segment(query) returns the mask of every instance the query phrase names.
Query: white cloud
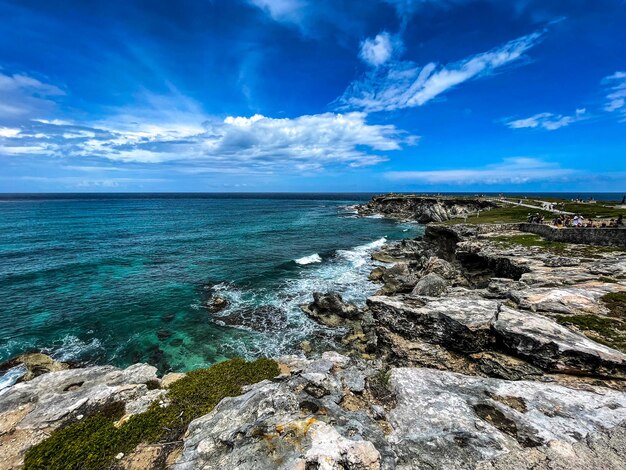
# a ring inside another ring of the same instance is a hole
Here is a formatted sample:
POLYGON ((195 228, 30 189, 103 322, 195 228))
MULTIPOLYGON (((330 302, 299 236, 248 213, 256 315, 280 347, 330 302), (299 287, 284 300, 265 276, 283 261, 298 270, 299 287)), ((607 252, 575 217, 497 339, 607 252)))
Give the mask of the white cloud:
POLYGON ((490 51, 478 54, 456 63, 441 66, 435 63, 430 63, 422 67, 407 61, 391 63, 374 69, 361 80, 352 83, 339 100, 340 109, 361 109, 367 111, 385 111, 420 106, 448 90, 466 81, 487 75, 499 68, 521 59, 526 51, 538 43, 542 34, 538 32, 518 38, 490 51))
POLYGON ((548 181, 564 179, 575 174, 574 170, 562 168, 557 164, 549 163, 539 159, 527 157, 506 158, 501 162, 480 168, 422 171, 409 171, 389 172, 385 174, 386 178, 395 181, 429 184, 488 184, 521 184, 533 181, 548 181))
POLYGON ((580 109, 576 109, 575 114, 570 116, 550 113, 548 112, 537 114, 528 118, 513 120, 506 122, 507 126, 513 129, 530 128, 541 128, 552 131, 567 126, 571 124, 585 119, 586 111, 585 107, 580 109))
POLYGON ((609 112, 613 112, 618 111, 626 120, 626 72, 622 72, 618 71, 611 75, 604 78, 601 82, 607 86, 606 103, 604 109, 609 112))
POLYGON ((382 32, 373 38, 369 38, 362 42, 359 56, 366 63, 374 67, 378 67, 391 59, 395 51, 401 47, 400 39, 394 38, 387 32, 382 32))
POLYGON ((27 75, 21 74, 17 74, 11 75, 0 72, 0 122, 5 123, 10 123, 15 122, 47 112, 54 108, 55 102, 49 98, 58 97, 64 95, 64 91, 53 85, 47 84, 27 75))
POLYGON ((227 169, 267 173, 282 171, 300 172, 318 170, 330 167, 360 167, 374 165, 387 159, 385 153, 400 150, 402 146, 415 144, 419 137, 409 135, 392 125, 376 125, 367 123, 365 113, 353 112, 342 114, 327 113, 279 119, 256 115, 248 117, 230 116, 222 120, 196 114, 174 113, 179 120, 169 122, 131 121, 138 116, 145 115, 145 110, 126 111, 117 118, 111 118, 93 127, 33 122, 31 129, 24 129, 20 135, 0 138, 0 153, 11 154, 19 153, 68 157, 95 157, 115 161, 145 163, 179 162, 219 173, 227 169))
POLYGON ((0 137, 15 137, 20 133, 20 129, 3 127, 0 127, 0 137))

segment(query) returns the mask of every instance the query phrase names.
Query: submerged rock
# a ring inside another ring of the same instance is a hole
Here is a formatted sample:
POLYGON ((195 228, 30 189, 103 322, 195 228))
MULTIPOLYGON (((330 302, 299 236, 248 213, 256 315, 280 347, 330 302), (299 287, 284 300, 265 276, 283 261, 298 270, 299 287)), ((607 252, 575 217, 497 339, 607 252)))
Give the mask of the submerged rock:
POLYGON ((226 309, 231 303, 225 298, 220 296, 213 296, 207 303, 207 308, 210 313, 216 313, 226 309))

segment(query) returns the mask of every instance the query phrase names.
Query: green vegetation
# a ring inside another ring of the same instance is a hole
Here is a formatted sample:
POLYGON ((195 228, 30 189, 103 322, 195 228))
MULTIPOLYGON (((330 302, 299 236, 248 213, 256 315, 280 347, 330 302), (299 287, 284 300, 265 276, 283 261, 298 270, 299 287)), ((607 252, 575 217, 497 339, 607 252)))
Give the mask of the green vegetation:
POLYGON ((609 318, 605 318, 594 315, 558 315, 556 321, 561 324, 569 324, 574 325, 582 330, 585 335, 596 341, 626 353, 626 325, 622 321, 609 318))
POLYGON ((521 234, 515 235, 508 236, 504 235, 493 237, 492 240, 505 244, 514 245, 519 245, 527 247, 536 246, 548 249, 554 251, 562 252, 568 247, 567 243, 553 241, 547 240, 538 235, 530 234, 521 234))
POLYGON ((223 398, 240 394, 242 386, 273 378, 279 374, 278 363, 264 358, 248 363, 241 359, 234 359, 208 368, 190 372, 182 379, 172 384, 167 393, 168 406, 164 406, 158 401, 154 402, 146 412, 132 416, 120 426, 113 424, 123 416, 123 404, 114 404, 94 415, 54 431, 48 439, 33 447, 27 452, 23 469, 28 470, 38 469, 45 470, 93 470, 111 467, 117 453, 129 453, 140 443, 172 442, 179 440, 191 421, 211 411, 223 398))
MULTIPOLYGON (((509 197, 505 198, 515 204, 519 199, 523 199, 524 203, 540 207, 539 200, 559 204, 559 208, 572 213, 581 215, 586 218, 616 218, 619 214, 626 215, 626 210, 612 207, 616 202, 607 203, 606 201, 593 203, 594 204, 571 202, 567 200, 556 198, 536 198, 509 197)), ((551 212, 533 208, 506 204, 501 207, 489 210, 481 211, 479 216, 474 215, 467 217, 467 223, 475 224, 498 223, 513 223, 526 222, 529 213, 533 214, 538 213, 543 215, 546 221, 550 221, 557 215, 551 212)), ((463 218, 449 220, 445 223, 452 224, 456 224, 465 223, 463 218)))
MULTIPOLYGON (((513 206, 507 206, 505 207, 500 207, 489 210, 480 211, 480 216, 472 215, 467 218, 467 223, 474 224, 499 223, 515 223, 526 222, 529 213, 538 213, 543 214, 546 220, 552 220, 555 214, 545 211, 532 209, 527 207, 513 206)), ((448 224, 458 224, 465 223, 464 218, 452 219, 446 222, 448 224)))
POLYGON ((592 204, 576 203, 565 203, 565 211, 581 215, 586 218, 616 218, 621 214, 626 215, 626 210, 622 209, 616 209, 613 207, 608 207, 599 203, 592 204))
POLYGON ((610 311, 610 316, 617 317, 626 319, 626 292, 615 292, 613 293, 609 293, 604 295, 601 299, 605 304, 610 311))

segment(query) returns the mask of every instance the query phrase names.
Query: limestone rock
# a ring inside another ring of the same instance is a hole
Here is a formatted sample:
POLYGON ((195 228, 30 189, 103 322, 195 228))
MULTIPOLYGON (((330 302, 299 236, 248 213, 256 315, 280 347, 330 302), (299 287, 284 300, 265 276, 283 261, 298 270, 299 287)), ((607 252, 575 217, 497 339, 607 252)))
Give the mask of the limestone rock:
POLYGON ((418 278, 416 272, 410 268, 408 263, 401 262, 395 264, 391 267, 385 270, 382 277, 384 284, 382 291, 387 294, 410 292, 418 282, 418 278))
POLYGON ((440 258, 434 256, 429 258, 425 264, 422 269, 422 276, 430 273, 434 273, 440 276, 445 279, 450 280, 454 279, 458 274, 457 269, 449 262, 440 258))
POLYGON ((546 370, 565 373, 594 375, 619 378, 626 378, 626 355, 620 352, 595 342, 562 326, 550 319, 542 316, 519 311, 502 306, 497 319, 493 325, 500 344, 509 351, 546 370))
POLYGON ((379 324, 408 339, 418 338, 428 342, 440 344, 454 351, 469 353, 477 352, 485 349, 492 343, 491 324, 496 317, 498 306, 497 302, 490 300, 447 297, 430 301, 423 299, 406 296, 387 297, 383 296, 374 296, 367 299, 368 306, 373 313, 379 324))
POLYGON ((383 277, 385 271, 385 267, 377 266, 371 271, 368 277, 369 280, 375 282, 381 281, 383 277))
POLYGON ((513 382, 495 379, 478 378, 430 369, 399 368, 391 371, 390 383, 397 400, 397 407, 386 414, 393 431, 389 438, 398 456, 398 468, 436 468, 473 469, 478 462, 493 459, 512 451, 544 445, 553 440, 572 443, 592 432, 597 432, 619 425, 626 417, 626 394, 610 390, 594 388, 588 391, 574 390, 562 386, 538 382, 521 381, 513 382))
POLYGON ((313 295, 314 300, 310 304, 301 306, 302 311, 315 320, 325 325, 335 327, 341 325, 347 320, 352 320, 357 319, 360 315, 358 308, 352 304, 345 303, 340 295, 336 293, 332 293, 323 294, 316 291, 313 295))
POLYGON ((147 382, 157 380, 157 368, 144 364, 135 364, 125 369, 120 369, 110 366, 93 367, 81 369, 72 369, 47 373, 27 382, 18 383, 0 392, 0 446, 3 450, 3 462, 11 462, 7 467, 18 466, 26 450, 44 439, 49 432, 63 424, 98 411, 104 405, 118 400, 124 402, 128 412, 141 412, 164 390, 148 391, 147 382))
POLYGON ((45 354, 39 353, 27 353, 21 355, 2 364, 0 364, 0 373, 23 364, 24 374, 17 381, 29 381, 45 373, 69 369, 69 365, 65 363, 57 361, 45 354))
POLYGON ((164 375, 161 380, 161 387, 163 388, 167 388, 174 383, 179 380, 185 377, 186 375, 185 373, 181 373, 171 372, 164 375))
POLYGON ((441 296, 447 289, 447 282, 439 275, 435 273, 428 273, 418 281, 412 292, 413 295, 417 295, 437 297, 441 296))

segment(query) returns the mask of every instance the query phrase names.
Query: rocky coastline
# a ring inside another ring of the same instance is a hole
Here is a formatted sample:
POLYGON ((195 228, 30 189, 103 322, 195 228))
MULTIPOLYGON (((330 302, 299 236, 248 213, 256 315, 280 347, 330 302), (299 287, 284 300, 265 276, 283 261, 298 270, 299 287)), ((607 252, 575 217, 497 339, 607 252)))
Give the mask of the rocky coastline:
MULTIPOLYGON (((117 455, 108 468, 236 469, 560 469, 626 469, 626 257, 626 247, 528 244, 527 236, 508 224, 475 225, 430 223, 421 238, 388 244, 372 255, 381 264, 369 276, 380 288, 362 308, 345 302, 337 292, 317 292, 301 310, 312 319, 336 330, 344 350, 275 358, 281 373, 269 380, 243 382, 240 393, 227 394, 211 411, 192 420, 179 439, 146 443, 117 455)), ((74 425, 113 403, 123 403, 123 416, 115 418, 116 427, 154 407, 171 407, 170 387, 186 376, 174 373, 159 378, 154 367, 140 363, 123 370, 108 366, 75 369, 37 357, 22 361, 31 373, 30 377, 0 392, 0 468, 20 468, 28 451, 57 431, 74 425)), ((359 213, 422 222, 440 222, 488 209, 494 203, 482 198, 430 198, 402 195, 380 196, 358 208, 359 213)))

